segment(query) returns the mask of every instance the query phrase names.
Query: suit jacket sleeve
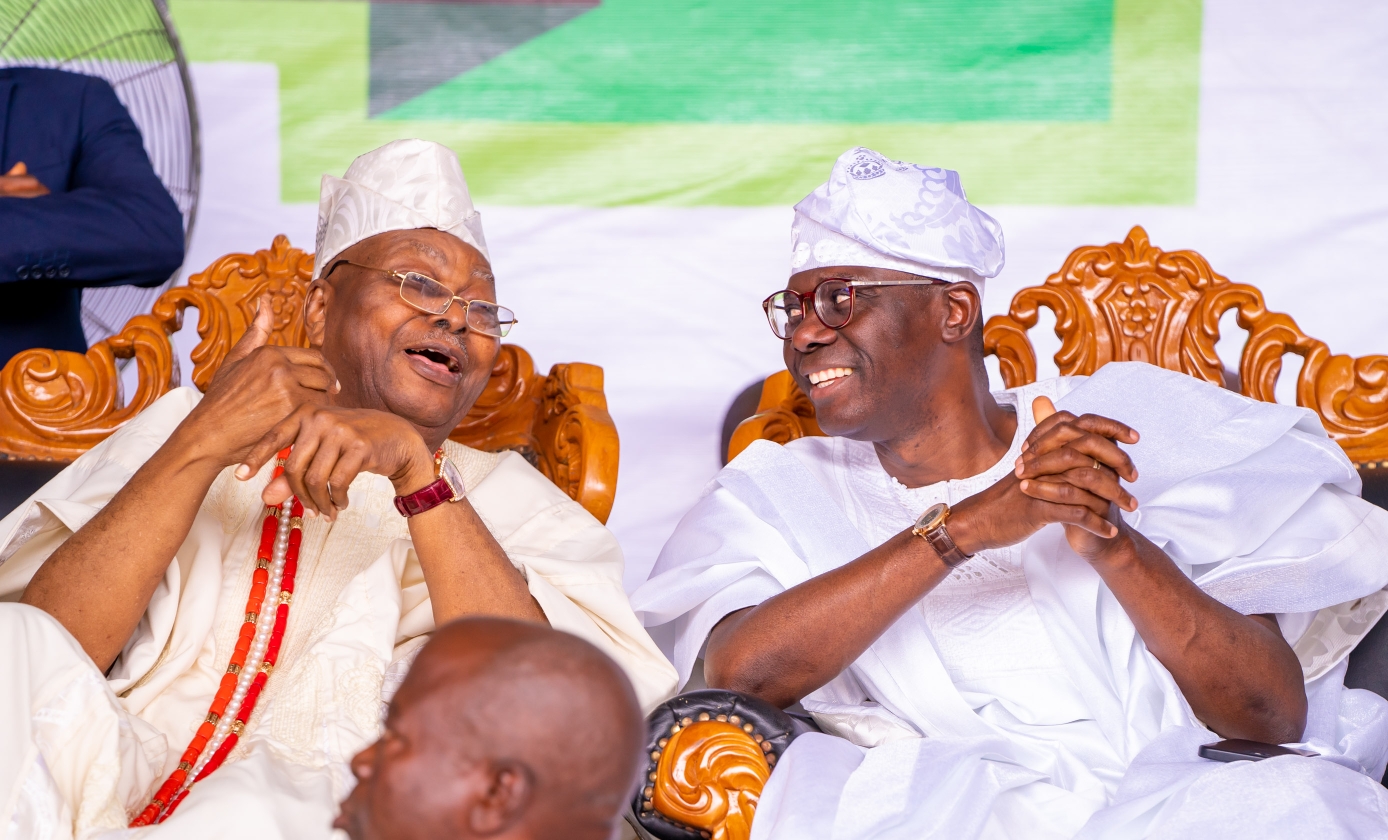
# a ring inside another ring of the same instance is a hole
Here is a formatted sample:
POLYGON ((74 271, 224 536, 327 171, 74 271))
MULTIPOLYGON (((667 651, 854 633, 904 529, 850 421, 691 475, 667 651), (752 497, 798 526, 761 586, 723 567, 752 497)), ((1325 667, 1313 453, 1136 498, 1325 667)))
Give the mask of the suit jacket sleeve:
POLYGON ((44 95, 49 91, 13 90, 9 120, 29 122, 51 119, 52 109, 80 107, 79 137, 67 184, 44 183, 53 194, 36 198, 0 197, 0 282, 46 279, 82 286, 129 284, 152 286, 166 281, 182 264, 184 249, 181 213, 153 170, 143 147, 141 134, 107 82, 91 76, 81 85, 78 103, 44 95))

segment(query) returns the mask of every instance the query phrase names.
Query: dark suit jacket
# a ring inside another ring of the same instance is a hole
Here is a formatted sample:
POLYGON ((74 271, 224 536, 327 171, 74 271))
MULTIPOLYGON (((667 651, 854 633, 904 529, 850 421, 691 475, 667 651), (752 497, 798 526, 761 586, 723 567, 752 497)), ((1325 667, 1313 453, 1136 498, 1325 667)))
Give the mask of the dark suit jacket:
POLYGON ((79 315, 81 287, 126 284, 153 286, 166 281, 183 262, 184 244, 181 213, 151 167, 138 129, 108 83, 99 78, 51 69, 0 67, 0 175, 21 161, 52 193, 38 198, 0 197, 0 366, 19 350, 37 347, 86 351, 79 315))

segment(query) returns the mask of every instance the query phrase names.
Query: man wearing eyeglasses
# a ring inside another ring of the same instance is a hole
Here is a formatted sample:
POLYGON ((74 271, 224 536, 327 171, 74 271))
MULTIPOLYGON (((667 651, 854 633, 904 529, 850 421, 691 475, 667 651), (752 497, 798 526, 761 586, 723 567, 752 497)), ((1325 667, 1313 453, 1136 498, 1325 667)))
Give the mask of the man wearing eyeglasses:
POLYGON ((1377 782, 1388 758, 1388 701, 1343 687, 1344 657, 1388 605, 1388 514, 1358 499, 1356 472, 1310 411, 1252 401, 1187 376, 1142 364, 1109 364, 1096 373, 991 393, 983 361, 981 292, 1004 265, 1001 225, 967 201, 956 172, 897 162, 860 147, 840 157, 829 179, 796 207, 789 288, 769 296, 764 308, 787 364, 828 436, 755 443, 726 467, 674 533, 633 603, 686 680, 702 652, 708 685, 752 693, 783 708, 800 701, 827 734, 802 735, 783 755, 763 792, 754 831, 762 839, 1214 837, 1366 836, 1384 833, 1388 795, 1377 782), (1200 746, 1223 738, 1301 745, 1326 757, 1221 764, 1198 757, 1200 746))
POLYGON ((621 585, 623 557, 611 533, 517 454, 477 452, 446 439, 481 393, 515 315, 499 304, 482 229, 456 157, 438 144, 403 139, 356 159, 343 178, 324 177, 314 275, 303 305, 308 349, 267 345, 275 317, 268 296, 202 398, 189 388, 175 390, 85 455, 0 524, 0 598, 22 602, 0 606, 0 808, 0 824, 85 838, 132 823, 177 837, 328 837, 336 806, 350 787, 349 760, 380 733, 383 686, 398 684, 432 629, 461 616, 490 616, 542 623, 586 639, 619 663, 647 708, 674 688, 674 672, 636 620, 621 585))

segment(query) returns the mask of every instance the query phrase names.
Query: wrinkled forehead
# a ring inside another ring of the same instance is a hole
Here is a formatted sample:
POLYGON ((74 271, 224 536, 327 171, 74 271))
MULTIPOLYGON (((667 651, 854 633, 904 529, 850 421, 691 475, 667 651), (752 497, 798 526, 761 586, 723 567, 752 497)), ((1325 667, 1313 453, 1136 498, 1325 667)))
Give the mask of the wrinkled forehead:
POLYGON ((495 280, 489 261, 473 246, 450 234, 431 228, 390 231, 371 236, 345 250, 339 257, 389 271, 406 272, 412 271, 427 275, 460 293, 464 289, 493 293, 495 280))
POLYGON ((812 291, 824 281, 830 279, 839 279, 856 281, 909 280, 918 276, 907 272, 884 268, 859 266, 824 266, 796 273, 790 277, 787 287, 797 292, 806 293, 812 291))

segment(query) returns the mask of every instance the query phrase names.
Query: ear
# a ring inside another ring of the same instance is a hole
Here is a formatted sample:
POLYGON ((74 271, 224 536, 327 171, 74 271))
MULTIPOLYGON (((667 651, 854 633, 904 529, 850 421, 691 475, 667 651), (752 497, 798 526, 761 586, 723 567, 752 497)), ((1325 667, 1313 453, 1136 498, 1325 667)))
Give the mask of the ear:
POLYGON ((326 282, 320 278, 311 282, 304 303, 304 321, 307 337, 310 347, 316 350, 322 348, 325 329, 327 298, 331 291, 326 282))
POLYGON ((944 297, 947 310, 945 320, 941 332, 941 340, 947 343, 959 342, 969 337, 981 319, 981 301, 976 288, 971 283, 960 282, 944 287, 944 297))
POLYGON ((528 810, 533 796, 535 785, 533 774, 527 766, 519 762, 508 760, 496 760, 488 763, 489 780, 485 791, 471 802, 467 817, 470 830, 477 836, 491 836, 499 834, 519 823, 528 810))

